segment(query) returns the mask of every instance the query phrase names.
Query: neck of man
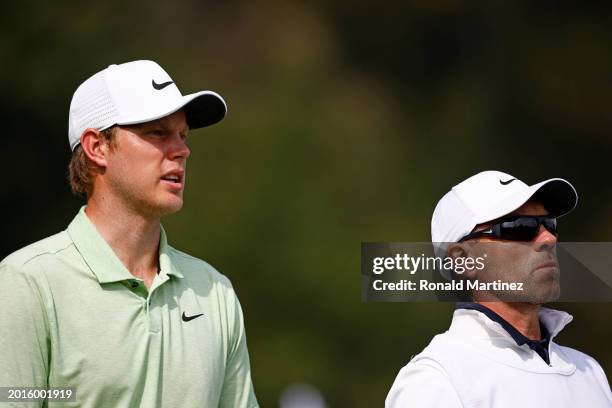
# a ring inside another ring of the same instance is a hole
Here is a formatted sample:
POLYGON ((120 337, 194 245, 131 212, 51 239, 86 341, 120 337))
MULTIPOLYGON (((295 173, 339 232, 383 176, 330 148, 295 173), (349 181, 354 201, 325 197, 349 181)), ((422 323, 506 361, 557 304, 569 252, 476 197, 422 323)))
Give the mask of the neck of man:
POLYGON ((88 200, 85 212, 105 240, 110 246, 123 264, 132 275, 143 280, 146 286, 150 287, 159 269, 159 261, 160 217, 148 217, 120 203, 118 199, 111 194, 93 194, 88 200))
POLYGON ((541 340, 541 335, 539 317, 538 313, 541 306, 536 304, 514 302, 510 303, 495 301, 481 301, 477 302, 490 309, 502 317, 522 334, 532 340, 541 340))

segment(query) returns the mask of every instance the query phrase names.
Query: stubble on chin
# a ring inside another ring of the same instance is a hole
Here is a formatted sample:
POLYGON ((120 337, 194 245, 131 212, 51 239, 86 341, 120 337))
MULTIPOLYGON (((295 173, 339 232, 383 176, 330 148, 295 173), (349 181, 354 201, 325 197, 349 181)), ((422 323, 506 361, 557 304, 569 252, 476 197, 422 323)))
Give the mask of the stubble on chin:
POLYGON ((148 189, 140 189, 134 186, 121 186, 117 185, 115 189, 115 193, 125 207, 129 208, 131 212, 138 214, 146 218, 156 219, 173 214, 181 210, 183 206, 183 190, 179 194, 166 191, 162 191, 161 186, 157 185, 148 189))

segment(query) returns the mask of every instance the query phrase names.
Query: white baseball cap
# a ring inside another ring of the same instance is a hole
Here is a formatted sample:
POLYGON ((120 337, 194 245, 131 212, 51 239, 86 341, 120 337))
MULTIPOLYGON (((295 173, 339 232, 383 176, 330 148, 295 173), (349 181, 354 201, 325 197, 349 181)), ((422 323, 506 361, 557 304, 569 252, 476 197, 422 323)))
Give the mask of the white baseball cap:
POLYGON ((104 130, 116 125, 127 125, 143 123, 164 117, 184 108, 188 125, 192 130, 214 124, 223 119, 227 111, 226 103, 220 95, 211 91, 203 91, 183 96, 174 82, 162 67, 153 61, 141 60, 116 65, 112 65, 90 77, 77 88, 71 101, 69 117, 69 141, 72 151, 79 144, 82 133, 88 128, 104 130))
POLYGON ((437 256, 445 256, 446 243, 457 242, 472 231, 479 224, 494 220, 512 212, 520 207, 532 198, 540 201, 549 212, 557 217, 561 217, 575 208, 578 198, 575 188, 566 180, 559 178, 549 179, 530 186, 509 174, 497 171, 484 171, 473 176, 453 187, 437 204, 432 217, 431 226, 432 240, 437 256))

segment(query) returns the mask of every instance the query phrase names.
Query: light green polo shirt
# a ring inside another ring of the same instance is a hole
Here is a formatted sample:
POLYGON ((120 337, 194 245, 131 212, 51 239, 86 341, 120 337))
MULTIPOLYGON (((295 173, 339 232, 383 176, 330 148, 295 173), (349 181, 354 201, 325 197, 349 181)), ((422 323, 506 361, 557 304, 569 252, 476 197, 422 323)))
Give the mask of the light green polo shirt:
MULTIPOLYGON (((241 307, 229 280, 205 262, 168 246, 166 235, 162 227, 159 250, 160 271, 149 290, 127 270, 87 216, 83 207, 65 231, 28 246, 10 255, 0 263, 0 387, 75 387, 77 402, 50 402, 51 407, 153 407, 249 408, 258 406, 253 389, 241 307)), ((32 403, 14 403, 16 407, 40 406, 32 403)))

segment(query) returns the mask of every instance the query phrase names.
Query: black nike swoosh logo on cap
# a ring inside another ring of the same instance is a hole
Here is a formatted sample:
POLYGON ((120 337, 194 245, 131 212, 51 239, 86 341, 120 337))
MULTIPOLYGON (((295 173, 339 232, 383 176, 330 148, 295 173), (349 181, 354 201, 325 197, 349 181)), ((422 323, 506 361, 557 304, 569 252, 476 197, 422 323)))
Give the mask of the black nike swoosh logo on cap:
POLYGON ((173 81, 171 81, 160 83, 159 84, 154 81, 156 80, 152 80, 152 84, 153 88, 157 90, 161 90, 170 85, 173 84, 173 81))
POLYGON ((511 179, 510 179, 506 181, 502 181, 501 179, 499 180, 500 184, 504 185, 508 185, 509 184, 513 181, 517 179, 513 178, 511 179))
POLYGON ((182 320, 185 322, 187 322, 197 318, 204 315, 202 313, 191 316, 186 316, 185 312, 183 312, 182 315, 182 320))

